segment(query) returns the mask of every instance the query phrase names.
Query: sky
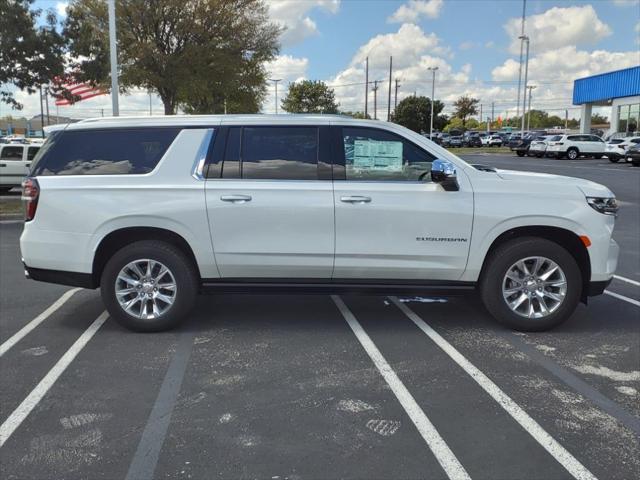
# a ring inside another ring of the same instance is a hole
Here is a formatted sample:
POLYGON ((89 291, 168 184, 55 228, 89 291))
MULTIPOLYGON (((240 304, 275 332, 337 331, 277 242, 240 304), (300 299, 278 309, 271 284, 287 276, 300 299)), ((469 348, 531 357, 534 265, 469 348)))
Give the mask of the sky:
MULTIPOLYGON (((389 79, 389 57, 393 56, 392 82, 399 81, 398 101, 412 94, 431 96, 432 75, 428 67, 436 67, 435 98, 445 102, 445 113, 451 113, 453 100, 466 94, 481 100, 484 118, 491 114, 492 106, 495 118, 513 116, 516 110, 521 20, 523 0, 265 0, 269 7, 271 20, 285 28, 281 38, 281 50, 276 59, 266 65, 270 78, 283 78, 278 87, 280 102, 289 83, 303 79, 322 80, 333 87, 342 111, 363 111, 365 100, 365 58, 369 58, 369 80, 379 80, 377 117, 386 120, 389 79)), ((579 118, 580 110, 571 104, 573 80, 598 73, 640 65, 640 0, 597 0, 585 1, 527 0, 525 33, 530 39, 529 84, 536 87, 532 92, 532 106, 563 117, 568 107, 570 117, 579 118)), ((111 115, 111 101, 108 95, 81 102, 71 107, 60 107, 59 114, 76 118, 111 115)), ((150 97, 145 91, 134 91, 120 98, 121 115, 144 115, 149 113, 150 97)), ((17 92, 16 98, 26 106, 22 112, 13 111, 4 105, 0 106, 0 115, 31 116, 39 113, 38 96, 17 92)), ((53 9, 63 19, 67 2, 54 0, 36 0, 34 8, 53 9)), ((274 88, 272 84, 261 111, 272 114, 275 109, 274 88)), ((152 112, 159 115, 163 106, 157 96, 151 95, 152 112)), ((369 113, 373 112, 374 94, 369 91, 369 113)), ((51 101, 51 114, 56 111, 51 101)))

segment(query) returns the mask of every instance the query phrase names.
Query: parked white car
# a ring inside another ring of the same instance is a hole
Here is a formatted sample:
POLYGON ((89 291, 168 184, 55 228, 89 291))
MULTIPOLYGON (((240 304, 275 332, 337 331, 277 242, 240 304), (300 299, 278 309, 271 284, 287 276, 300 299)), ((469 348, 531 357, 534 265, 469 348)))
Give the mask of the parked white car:
POLYGON ((553 141, 559 141, 561 138, 561 136, 541 136, 537 137, 531 141, 527 153, 528 156, 534 156, 540 158, 544 156, 546 152, 548 146, 548 142, 553 141))
POLYGON ((23 180, 28 173, 31 162, 41 147, 41 145, 32 145, 16 143, 10 143, 8 144, 0 144, 0 191, 7 191, 15 187, 20 186, 23 180))
POLYGON ((635 145, 640 144, 640 137, 628 137, 622 138, 613 139, 606 143, 605 154, 612 163, 616 163, 622 159, 626 159, 626 152, 630 147, 635 145))
POLYGON ((155 331, 176 326, 189 312, 200 289, 219 291, 353 292, 414 294, 420 292, 477 290, 490 313, 505 324, 520 330, 544 330, 569 318, 579 301, 603 292, 615 272, 619 248, 611 238, 617 211, 615 196, 607 187, 585 180, 546 174, 509 171, 471 165, 422 136, 396 124, 326 115, 292 116, 247 115, 243 116, 182 116, 97 119, 74 123, 50 136, 23 187, 26 217, 20 244, 26 274, 32 279, 100 289, 104 303, 113 319, 134 330, 155 331))
POLYGON ((565 157, 573 161, 581 156, 600 158, 605 154, 605 143, 599 136, 588 134, 571 134, 569 135, 561 135, 559 140, 549 142, 546 151, 546 155, 557 158, 561 158, 565 157))

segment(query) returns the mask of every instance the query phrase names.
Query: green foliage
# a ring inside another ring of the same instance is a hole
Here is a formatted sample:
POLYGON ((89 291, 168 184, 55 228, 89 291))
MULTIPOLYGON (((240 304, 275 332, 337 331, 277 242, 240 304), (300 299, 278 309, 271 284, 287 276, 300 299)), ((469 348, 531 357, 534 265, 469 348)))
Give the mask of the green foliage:
POLYGON ((609 122, 607 118, 601 115, 596 113, 597 114, 592 114, 591 119, 591 124, 594 125, 599 125, 608 124, 609 122))
POLYGON ((477 106, 479 103, 478 99, 466 96, 462 96, 454 102, 455 111, 454 112, 454 116, 461 119, 463 128, 466 126, 467 118, 474 115, 478 114, 477 106))
MULTIPOLYGON (((428 97, 422 96, 409 96, 399 102, 392 116, 392 121, 412 130, 418 133, 428 133, 430 128, 431 116, 431 101, 428 97)), ((436 100, 433 105, 434 109, 434 130, 441 130, 446 124, 446 117, 440 115, 444 107, 442 102, 436 100)))
POLYGON ((21 110, 22 106, 14 97, 13 92, 4 87, 8 85, 14 85, 19 89, 34 94, 39 86, 48 84, 57 76, 63 75, 64 67, 63 59, 64 41, 62 37, 56 30, 56 18, 54 12, 47 12, 42 26, 35 26, 42 11, 29 9, 34 0, 0 0, 0 101, 10 105, 14 108, 21 110))
POLYGON ((345 112, 340 112, 341 115, 349 116, 355 119, 371 119, 371 116, 368 114, 365 115, 365 113, 360 111, 354 112, 347 111, 345 112))
MULTIPOLYGON (((202 0, 197 2, 177 0, 119 0, 116 5, 117 31, 121 86, 125 90, 132 87, 139 87, 157 92, 162 100, 166 114, 173 114, 179 104, 189 113, 223 112, 225 98, 230 111, 257 111, 266 93, 266 73, 264 63, 274 58, 278 51, 279 28, 268 21, 268 9, 263 0, 202 0)), ((75 61, 79 79, 109 86, 108 14, 106 1, 101 0, 78 0, 70 4, 63 32, 70 40, 70 52, 75 61)))
POLYGON ((319 81, 303 80, 304 81, 290 84, 286 97, 282 100, 282 108, 289 113, 316 113, 333 114, 338 113, 338 105, 335 100, 335 92, 323 82, 319 81))

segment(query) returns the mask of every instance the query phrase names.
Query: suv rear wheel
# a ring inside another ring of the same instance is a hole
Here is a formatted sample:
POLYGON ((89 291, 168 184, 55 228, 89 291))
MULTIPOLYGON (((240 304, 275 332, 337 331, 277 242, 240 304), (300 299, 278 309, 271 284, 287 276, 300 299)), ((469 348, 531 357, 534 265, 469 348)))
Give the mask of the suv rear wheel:
POLYGON ((579 155, 579 152, 577 148, 576 148, 573 147, 568 149, 566 155, 568 159, 573 160, 577 159, 579 155))
POLYGON ((557 326, 569 318, 578 304, 582 287, 582 276, 576 261, 568 251, 554 242, 542 238, 526 237, 512 240, 498 247, 490 256, 485 267, 480 284, 481 297, 487 309, 500 323, 520 331, 542 331, 557 326))
POLYGON ((106 265, 101 278, 101 293, 103 301, 111 317, 126 328, 136 331, 149 332, 166 330, 176 326, 187 316, 195 301, 199 284, 196 271, 192 262, 181 250, 170 244, 159 241, 138 241, 127 246, 116 252, 106 265))

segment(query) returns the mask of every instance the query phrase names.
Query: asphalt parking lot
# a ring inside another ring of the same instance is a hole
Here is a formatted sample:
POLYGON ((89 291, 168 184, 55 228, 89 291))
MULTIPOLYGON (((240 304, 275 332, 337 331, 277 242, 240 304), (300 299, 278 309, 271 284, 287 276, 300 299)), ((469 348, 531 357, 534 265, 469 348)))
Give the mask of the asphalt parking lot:
POLYGON ((19 260, 20 223, 0 221, 0 464, 3 479, 78 478, 255 478, 278 479, 337 478, 382 479, 413 478, 534 479, 631 479, 640 477, 640 168, 598 160, 556 160, 468 154, 470 163, 583 177, 605 184, 615 192, 622 207, 614 235, 622 248, 618 274, 605 295, 590 299, 562 326, 548 333, 515 333, 496 325, 473 295, 440 297, 207 295, 200 297, 194 315, 181 330, 159 334, 133 334, 107 319, 97 291, 79 290, 25 280, 19 260))

